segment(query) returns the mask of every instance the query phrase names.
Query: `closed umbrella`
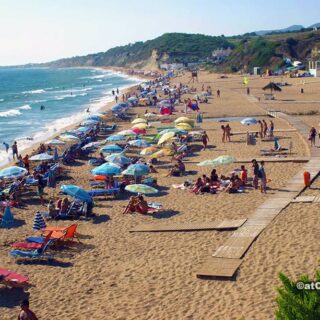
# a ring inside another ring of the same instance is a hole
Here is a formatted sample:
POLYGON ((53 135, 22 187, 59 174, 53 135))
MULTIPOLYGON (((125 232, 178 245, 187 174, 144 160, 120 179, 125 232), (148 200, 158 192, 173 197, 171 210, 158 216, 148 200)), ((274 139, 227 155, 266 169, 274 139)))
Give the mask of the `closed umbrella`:
POLYGON ((5 228, 9 228, 8 229, 13 225, 14 219, 13 215, 11 211, 10 206, 6 206, 1 222, 1 227, 5 228))
POLYGON ((0 178, 6 179, 17 178, 21 177, 27 174, 29 172, 24 168, 19 167, 15 166, 11 166, 13 167, 10 167, 0 170, 0 178))
POLYGON ((124 150, 121 147, 117 145, 107 145, 100 149, 101 152, 106 153, 112 154, 113 153, 118 153, 124 150))
POLYGON ((106 142, 111 142, 120 141, 124 141, 126 139, 124 135, 111 135, 113 136, 108 136, 110 137, 106 138, 106 142))
POLYGON ((147 123, 147 120, 146 120, 142 118, 138 118, 134 119, 131 123, 133 124, 146 123, 147 123))
POLYGON ((160 145, 170 140, 175 136, 175 132, 168 132, 164 134, 163 134, 159 140, 158 143, 158 145, 160 145))
POLYGON ((91 172, 93 175, 102 176, 107 176, 120 174, 122 170, 121 171, 121 167, 113 163, 105 163, 91 170, 91 172))
POLYGON ((132 163, 131 162, 131 159, 130 159, 126 157, 123 154, 119 153, 115 153, 117 154, 113 154, 106 157, 105 160, 111 163, 118 164, 116 165, 121 166, 132 163))
POLYGON ((242 120, 241 119, 241 124, 246 125, 250 125, 258 123, 256 122, 258 121, 254 118, 246 118, 242 120))
POLYGON ((81 188, 75 185, 62 185, 61 187, 61 191, 65 194, 66 194, 82 201, 87 202, 92 202, 92 199, 89 193, 81 188))
POLYGON ((53 160, 54 158, 55 157, 47 153, 40 153, 42 154, 38 154, 33 156, 28 159, 31 161, 44 161, 53 160))
POLYGON ((154 188, 147 185, 141 184, 133 184, 131 185, 127 185, 125 188, 125 190, 129 191, 129 192, 145 194, 151 194, 158 193, 158 190, 154 188))
POLYGON ((33 226, 33 230, 41 230, 46 228, 46 224, 40 212, 38 211, 37 211, 34 218, 33 226))
POLYGON ((143 147, 149 147, 150 145, 151 144, 146 141, 142 139, 138 139, 136 140, 132 140, 128 142, 129 145, 141 148, 141 147, 145 148, 143 147))
POLYGON ((223 155, 211 160, 206 160, 201 162, 196 165, 201 166, 214 166, 225 165, 230 164, 236 161, 236 158, 232 156, 227 155, 223 155))
POLYGON ((138 176, 143 176, 149 173, 150 171, 149 167, 147 165, 141 164, 131 164, 127 169, 122 172, 123 175, 128 175, 137 177, 138 176))

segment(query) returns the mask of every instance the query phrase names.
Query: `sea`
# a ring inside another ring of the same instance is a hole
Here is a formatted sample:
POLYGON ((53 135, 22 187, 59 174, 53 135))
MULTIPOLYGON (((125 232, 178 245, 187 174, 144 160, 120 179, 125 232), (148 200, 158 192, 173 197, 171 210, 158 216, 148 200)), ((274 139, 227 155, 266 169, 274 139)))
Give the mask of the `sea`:
POLYGON ((69 125, 79 122, 87 116, 87 109, 94 113, 103 107, 108 102, 115 100, 111 90, 122 90, 140 82, 140 80, 121 74, 98 68, 0 68, 0 166, 5 164, 12 159, 10 152, 6 154, 3 141, 11 145, 16 140, 20 151, 30 147, 34 144, 43 141, 69 125))

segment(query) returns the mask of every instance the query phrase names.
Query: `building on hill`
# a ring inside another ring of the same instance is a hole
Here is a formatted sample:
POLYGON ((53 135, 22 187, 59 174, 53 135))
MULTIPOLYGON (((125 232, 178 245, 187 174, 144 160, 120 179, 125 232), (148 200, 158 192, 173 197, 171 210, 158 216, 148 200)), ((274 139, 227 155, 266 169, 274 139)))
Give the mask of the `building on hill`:
POLYGON ((168 71, 171 71, 183 69, 186 66, 182 63, 170 63, 172 64, 166 63, 162 63, 164 64, 160 64, 160 69, 168 71))
POLYGON ((320 77, 320 61, 318 60, 310 60, 309 63, 309 71, 312 76, 316 77, 320 77))
POLYGON ((227 49, 221 48, 217 49, 212 52, 212 59, 215 60, 222 61, 232 53, 232 50, 229 46, 227 49))

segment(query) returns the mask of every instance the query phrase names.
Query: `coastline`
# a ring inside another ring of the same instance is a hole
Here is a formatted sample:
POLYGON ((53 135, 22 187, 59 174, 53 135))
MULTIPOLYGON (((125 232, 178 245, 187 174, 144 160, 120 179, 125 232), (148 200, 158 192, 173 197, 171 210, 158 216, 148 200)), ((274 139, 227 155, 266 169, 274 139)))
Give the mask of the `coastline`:
MULTIPOLYGON (((84 120, 87 114, 83 113, 81 119, 78 119, 73 123, 62 127, 58 130, 53 133, 49 135, 45 135, 42 139, 32 142, 30 140, 30 146, 23 148, 19 148, 19 143, 18 146, 19 154, 24 155, 29 154, 39 147, 41 143, 43 143, 51 139, 58 137, 61 133, 65 131, 74 129, 78 127, 80 123, 84 120)), ((85 67, 88 69, 97 69, 106 71, 110 71, 111 73, 116 74, 125 78, 131 79, 138 82, 134 84, 126 86, 119 91, 119 95, 125 94, 133 90, 143 81, 148 79, 145 77, 140 77, 136 75, 134 77, 130 75, 124 71, 122 72, 111 69, 113 68, 99 67, 85 67)), ((109 100, 100 107, 96 108, 94 112, 102 112, 102 111, 106 112, 110 111, 115 102, 114 103, 113 96, 109 98, 107 94, 104 94, 99 100, 105 100, 103 99, 109 100)), ((0 169, 2 169, 15 164, 18 163, 12 159, 0 165, 0 169)), ((72 116, 80 116, 79 111, 72 116)), ((61 120, 62 118, 55 120, 61 120)))

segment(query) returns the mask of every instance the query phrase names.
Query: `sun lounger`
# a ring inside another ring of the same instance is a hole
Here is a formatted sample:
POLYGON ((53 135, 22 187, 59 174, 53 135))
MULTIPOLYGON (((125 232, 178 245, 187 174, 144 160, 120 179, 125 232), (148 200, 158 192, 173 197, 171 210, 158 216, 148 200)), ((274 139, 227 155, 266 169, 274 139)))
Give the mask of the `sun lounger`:
POLYGON ((52 236, 52 232, 49 232, 45 238, 41 238, 44 240, 41 242, 37 242, 39 243, 33 242, 16 242, 11 244, 11 247, 24 249, 25 250, 34 250, 43 248, 44 244, 48 242, 49 241, 51 236, 52 236))
POLYGON ((29 278, 26 276, 18 274, 9 270, 0 268, 0 284, 2 284, 6 286, 15 287, 20 287, 28 285, 29 278))
POLYGON ((120 188, 110 188, 108 189, 99 189, 88 191, 87 191, 90 195, 91 197, 104 196, 109 195, 113 195, 115 196, 119 194, 120 190, 120 188))

